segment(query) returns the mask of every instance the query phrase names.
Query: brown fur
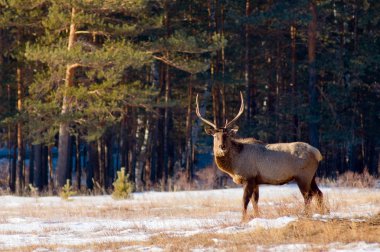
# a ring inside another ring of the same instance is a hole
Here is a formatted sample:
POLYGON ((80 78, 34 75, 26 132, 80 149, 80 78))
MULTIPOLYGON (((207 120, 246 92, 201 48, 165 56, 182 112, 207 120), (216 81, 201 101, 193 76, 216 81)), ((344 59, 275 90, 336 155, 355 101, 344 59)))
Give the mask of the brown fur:
POLYGON ((266 144, 259 140, 252 138, 235 138, 229 135, 226 138, 226 132, 221 131, 214 134, 214 148, 215 162, 220 170, 230 175, 235 183, 244 185, 243 206, 243 219, 247 219, 247 207, 250 200, 254 209, 254 216, 258 215, 259 184, 266 184, 279 185, 287 183, 292 180, 296 181, 305 200, 305 211, 308 212, 311 199, 315 196, 318 200, 318 203, 323 207, 323 194, 319 189, 315 182, 315 172, 321 159, 321 156, 318 150, 305 143, 273 144, 266 144), (223 144, 225 149, 220 149, 223 144))
POLYGON ((232 128, 233 124, 242 115, 244 108, 243 94, 240 91, 241 103, 239 112, 231 121, 227 122, 224 127, 219 127, 201 116, 198 101, 198 94, 196 97, 196 114, 201 120, 213 128, 205 128, 206 133, 214 137, 214 145, 213 149, 216 163, 220 170, 230 175, 235 183, 240 184, 244 184, 243 207, 243 219, 246 219, 247 206, 251 199, 255 211, 255 215, 259 215, 257 205, 259 197, 259 193, 258 184, 265 184, 280 185, 295 179, 305 201, 305 210, 307 210, 313 196, 318 197, 318 203, 323 207, 323 194, 319 189, 315 182, 315 174, 322 156, 319 150, 306 143, 299 142, 289 143, 267 144, 259 140, 252 138, 235 138, 234 136, 238 129, 237 127, 232 128))

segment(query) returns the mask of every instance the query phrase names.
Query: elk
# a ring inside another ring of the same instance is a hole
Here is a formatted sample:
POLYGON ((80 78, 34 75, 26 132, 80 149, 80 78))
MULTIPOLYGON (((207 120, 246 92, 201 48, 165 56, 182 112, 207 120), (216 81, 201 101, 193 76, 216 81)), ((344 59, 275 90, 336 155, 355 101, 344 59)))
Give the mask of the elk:
POLYGON ((313 197, 316 196, 321 210, 325 210, 323 202, 323 195, 316 183, 315 178, 316 171, 319 163, 322 159, 322 156, 318 149, 306 143, 302 142, 281 143, 267 144, 253 138, 239 138, 235 136, 239 127, 232 127, 234 124, 244 112, 244 103, 242 94, 240 91, 241 104, 239 112, 231 121, 227 121, 223 127, 219 127, 201 116, 199 109, 198 94, 196 97, 196 113, 200 120, 212 128, 205 127, 206 134, 213 136, 213 149, 215 162, 220 170, 232 177, 234 183, 244 185, 242 220, 247 220, 247 206, 251 200, 254 211, 254 217, 259 215, 258 205, 260 184, 281 185, 289 182, 295 180, 303 196, 305 205, 305 212, 309 213, 309 206, 313 197))

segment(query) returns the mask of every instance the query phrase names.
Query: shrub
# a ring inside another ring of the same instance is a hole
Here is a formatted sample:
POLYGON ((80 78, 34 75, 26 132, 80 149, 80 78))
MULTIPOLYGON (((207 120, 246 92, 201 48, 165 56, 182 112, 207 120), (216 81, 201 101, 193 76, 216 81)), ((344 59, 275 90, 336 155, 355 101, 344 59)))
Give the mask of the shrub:
POLYGON ((125 199, 130 197, 133 190, 133 182, 132 184, 129 180, 129 175, 127 174, 126 176, 125 172, 125 168, 121 168, 121 170, 117 172, 117 178, 113 184, 114 188, 114 190, 112 194, 112 197, 115 199, 125 199))
POLYGON ((68 200, 70 200, 70 196, 72 196, 76 194, 76 190, 75 192, 70 184, 70 180, 68 179, 67 178, 66 183, 62 188, 60 193, 60 197, 64 200, 70 201, 68 200))

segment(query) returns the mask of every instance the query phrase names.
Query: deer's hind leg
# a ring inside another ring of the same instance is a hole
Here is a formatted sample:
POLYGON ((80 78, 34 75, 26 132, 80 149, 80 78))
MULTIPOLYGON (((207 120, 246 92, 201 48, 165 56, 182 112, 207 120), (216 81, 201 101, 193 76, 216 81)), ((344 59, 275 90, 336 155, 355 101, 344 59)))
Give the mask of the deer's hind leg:
POLYGON ((253 189, 253 195, 251 196, 251 200, 254 212, 254 216, 257 217, 259 216, 258 202, 259 198, 259 188, 258 184, 255 183, 252 185, 253 189))
POLYGON ((317 202, 319 210, 322 214, 328 213, 329 211, 329 210, 326 206, 324 202, 323 195, 323 194, 321 191, 318 187, 315 181, 315 176, 314 176, 311 183, 311 194, 313 198, 314 196, 317 198, 317 202))
POLYGON ((312 199, 311 186, 311 181, 309 181, 304 178, 295 178, 297 184, 299 188, 304 199, 305 207, 304 211, 307 216, 310 212, 310 204, 312 199))

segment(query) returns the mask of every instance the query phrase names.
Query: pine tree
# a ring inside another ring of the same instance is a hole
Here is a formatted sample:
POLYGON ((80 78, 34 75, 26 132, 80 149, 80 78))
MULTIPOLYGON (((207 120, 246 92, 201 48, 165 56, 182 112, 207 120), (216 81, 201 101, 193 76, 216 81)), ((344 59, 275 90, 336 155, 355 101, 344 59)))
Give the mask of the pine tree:
MULTIPOLYGON (((31 114, 43 115, 46 130, 42 130, 44 135, 52 137, 59 131, 58 158, 56 180, 56 186, 61 187, 70 176, 70 135, 76 132, 89 141, 96 141, 101 138, 108 128, 118 122, 123 108, 126 104, 147 103, 144 97, 149 96, 149 90, 145 93, 139 93, 140 99, 136 99, 133 89, 142 87, 140 80, 124 78, 126 71, 130 69, 140 69, 151 60, 150 53, 131 42, 134 37, 143 32, 142 27, 134 23, 124 22, 126 17, 141 16, 140 11, 147 7, 137 0, 135 5, 127 6, 119 1, 101 2, 75 2, 55 1, 49 7, 49 12, 43 23, 47 31, 46 36, 41 39, 41 43, 27 47, 27 58, 47 65, 47 70, 41 73, 31 89, 31 97, 29 106, 31 114), (41 90, 43 95, 41 100, 41 90), (68 40, 68 46, 65 45, 68 40)), ((41 131, 41 121, 35 121, 36 129, 41 131)))
POLYGON ((117 177, 114 183, 113 184, 114 189, 112 195, 113 198, 116 199, 126 199, 131 197, 131 194, 133 190, 133 185, 129 180, 129 175, 125 173, 125 168, 121 168, 121 170, 117 172, 117 177))

